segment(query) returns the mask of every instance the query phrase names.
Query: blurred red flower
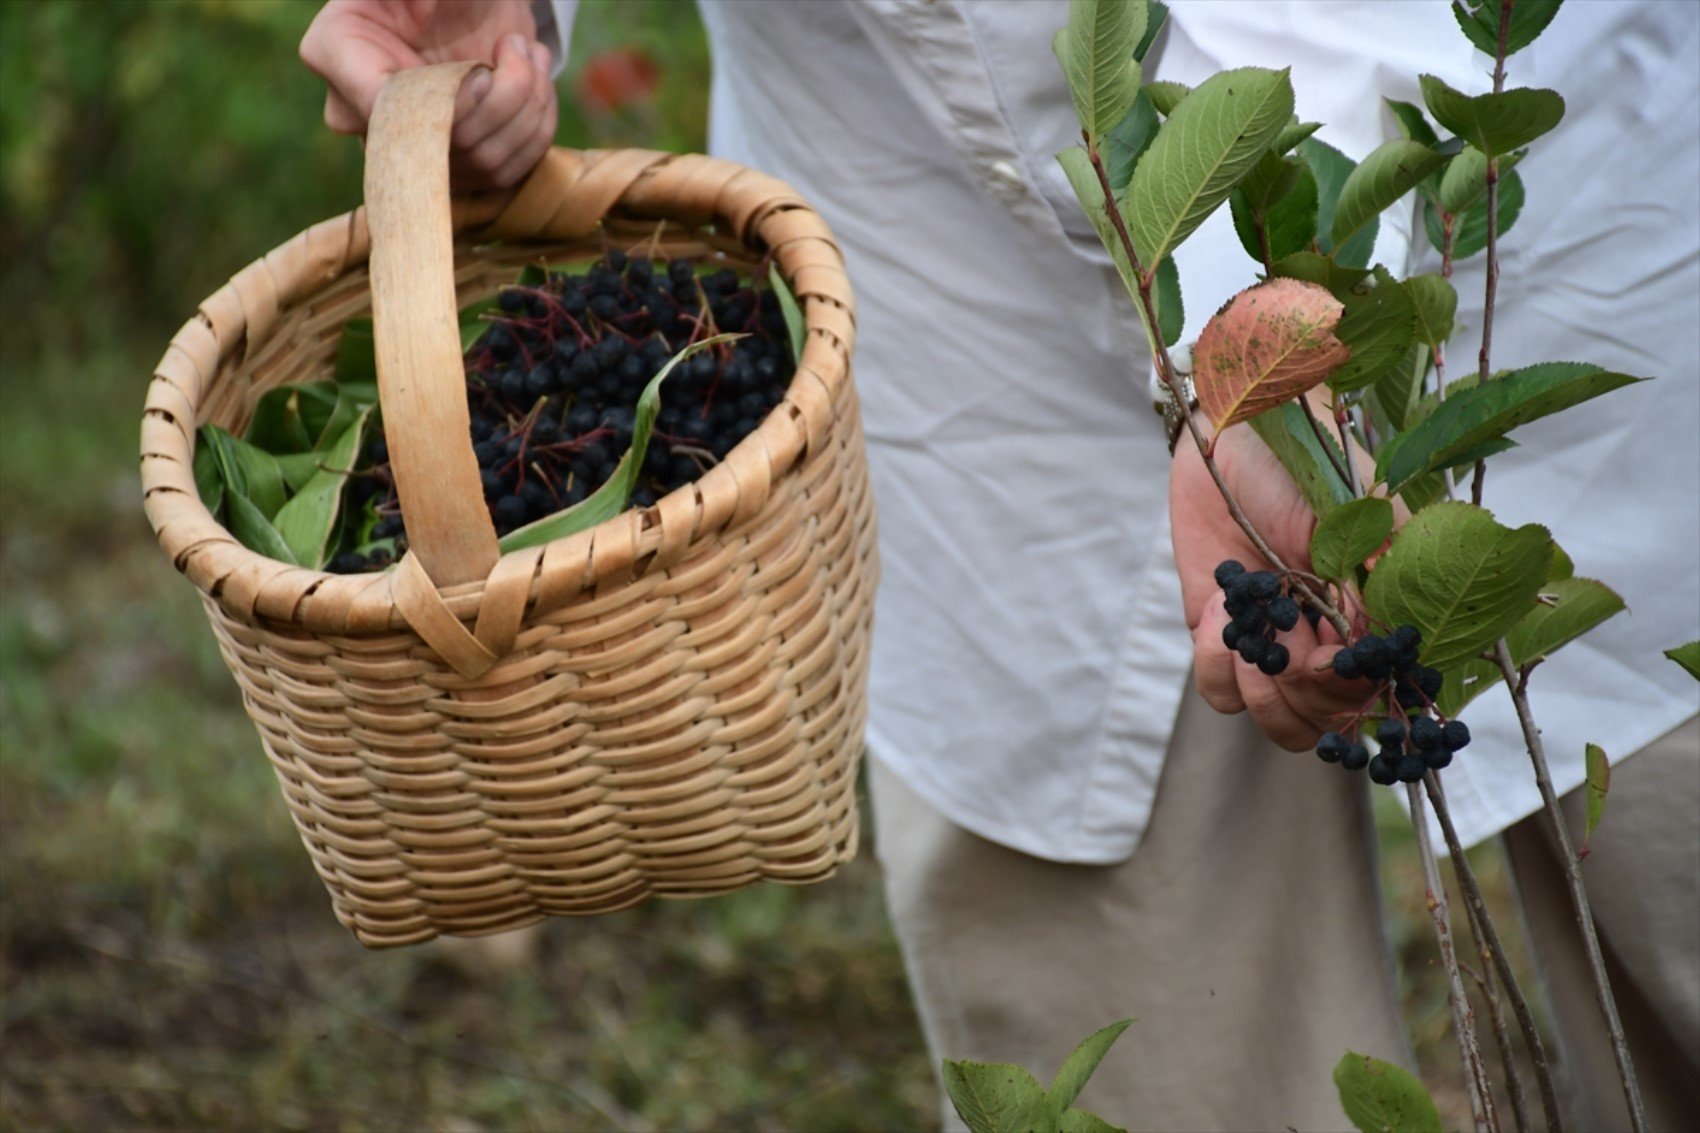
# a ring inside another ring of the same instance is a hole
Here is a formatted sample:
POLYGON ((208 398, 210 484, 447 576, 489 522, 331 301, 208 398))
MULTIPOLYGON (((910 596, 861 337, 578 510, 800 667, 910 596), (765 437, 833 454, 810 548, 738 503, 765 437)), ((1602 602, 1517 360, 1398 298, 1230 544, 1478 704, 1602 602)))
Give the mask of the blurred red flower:
POLYGON ((577 96, 584 109, 591 112, 617 112, 635 104, 647 101, 653 96, 658 86, 659 68, 652 58, 641 50, 633 48, 615 48, 595 54, 586 61, 577 81, 577 96))

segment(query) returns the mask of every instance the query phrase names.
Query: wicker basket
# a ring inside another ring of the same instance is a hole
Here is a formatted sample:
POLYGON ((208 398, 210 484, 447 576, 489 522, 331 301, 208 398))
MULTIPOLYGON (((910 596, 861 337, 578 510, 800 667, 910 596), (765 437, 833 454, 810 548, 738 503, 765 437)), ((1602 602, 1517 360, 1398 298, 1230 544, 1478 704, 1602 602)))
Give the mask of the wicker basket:
POLYGON ((141 435, 146 512, 167 555, 195 584, 337 917, 371 948, 504 931, 553 915, 605 913, 657 896, 709 896, 765 879, 799 884, 824 879, 856 851, 854 779, 862 741, 875 557, 873 514, 849 361, 855 326, 844 263, 825 224, 784 183, 724 161, 641 151, 554 152, 514 191, 449 202, 446 148, 454 97, 468 64, 404 71, 384 88, 368 137, 367 208, 312 227, 234 276, 173 339, 152 379, 141 435), (750 265, 770 253, 806 311, 806 348, 785 399, 720 465, 654 504, 543 547, 499 556, 471 448, 455 309, 512 281, 521 263, 581 258, 655 237, 662 254, 750 265), (197 425, 212 422, 239 431, 267 389, 329 375, 344 322, 372 311, 387 437, 412 551, 389 573, 337 576, 271 561, 240 546, 199 501, 191 471, 197 425))

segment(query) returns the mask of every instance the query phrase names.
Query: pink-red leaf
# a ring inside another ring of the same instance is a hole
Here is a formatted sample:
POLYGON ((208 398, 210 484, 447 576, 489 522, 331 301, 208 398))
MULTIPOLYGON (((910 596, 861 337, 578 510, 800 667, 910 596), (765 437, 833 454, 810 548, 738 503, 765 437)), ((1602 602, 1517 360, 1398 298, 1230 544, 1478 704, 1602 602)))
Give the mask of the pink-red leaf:
POLYGON ((1350 350, 1333 333, 1343 312, 1343 305, 1321 286, 1291 278, 1279 277, 1241 292, 1213 316, 1199 337, 1193 353, 1195 387, 1200 406, 1219 430, 1260 414, 1319 385, 1350 358, 1350 350))

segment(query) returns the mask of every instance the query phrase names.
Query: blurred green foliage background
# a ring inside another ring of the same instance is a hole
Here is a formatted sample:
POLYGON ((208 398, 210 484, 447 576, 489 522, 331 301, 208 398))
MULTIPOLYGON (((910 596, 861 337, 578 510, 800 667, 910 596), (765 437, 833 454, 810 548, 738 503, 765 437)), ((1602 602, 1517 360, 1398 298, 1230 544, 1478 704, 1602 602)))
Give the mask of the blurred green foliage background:
MULTIPOLYGON (((664 904, 593 920, 550 923, 537 964, 492 968, 481 954, 435 948, 366 954, 333 919, 207 628, 195 591, 160 555, 142 514, 134 453, 148 373, 178 325, 235 270, 313 222, 359 203, 361 148, 321 126, 323 86, 297 62, 296 46, 317 5, 289 0, 0 0, 0 844, 4 902, 0 931, 0 1128, 903 1130, 933 1125, 933 1082, 868 852, 835 882, 805 890, 765 887, 711 902, 664 904)), ((694 8, 681 0, 586 0, 562 86, 561 143, 701 149, 709 60, 694 8), (616 115, 583 111, 571 95, 585 59, 613 48, 638 48, 659 66, 656 97, 616 115)), ((1384 811, 1392 927, 1424 1071, 1452 1115, 1463 1102, 1406 822, 1384 811)), ((1502 877, 1488 852, 1479 868, 1502 877)))

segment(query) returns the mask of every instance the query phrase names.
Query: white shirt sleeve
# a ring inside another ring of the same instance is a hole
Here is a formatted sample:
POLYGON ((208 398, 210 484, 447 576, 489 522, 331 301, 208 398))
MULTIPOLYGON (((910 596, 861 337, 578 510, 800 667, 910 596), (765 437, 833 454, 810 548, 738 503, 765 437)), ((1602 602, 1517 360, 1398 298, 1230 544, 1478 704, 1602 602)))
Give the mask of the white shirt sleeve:
POLYGON ((579 0, 531 0, 531 9, 536 23, 539 40, 549 49, 553 63, 552 74, 558 78, 565 66, 570 46, 571 33, 579 5, 579 0))

